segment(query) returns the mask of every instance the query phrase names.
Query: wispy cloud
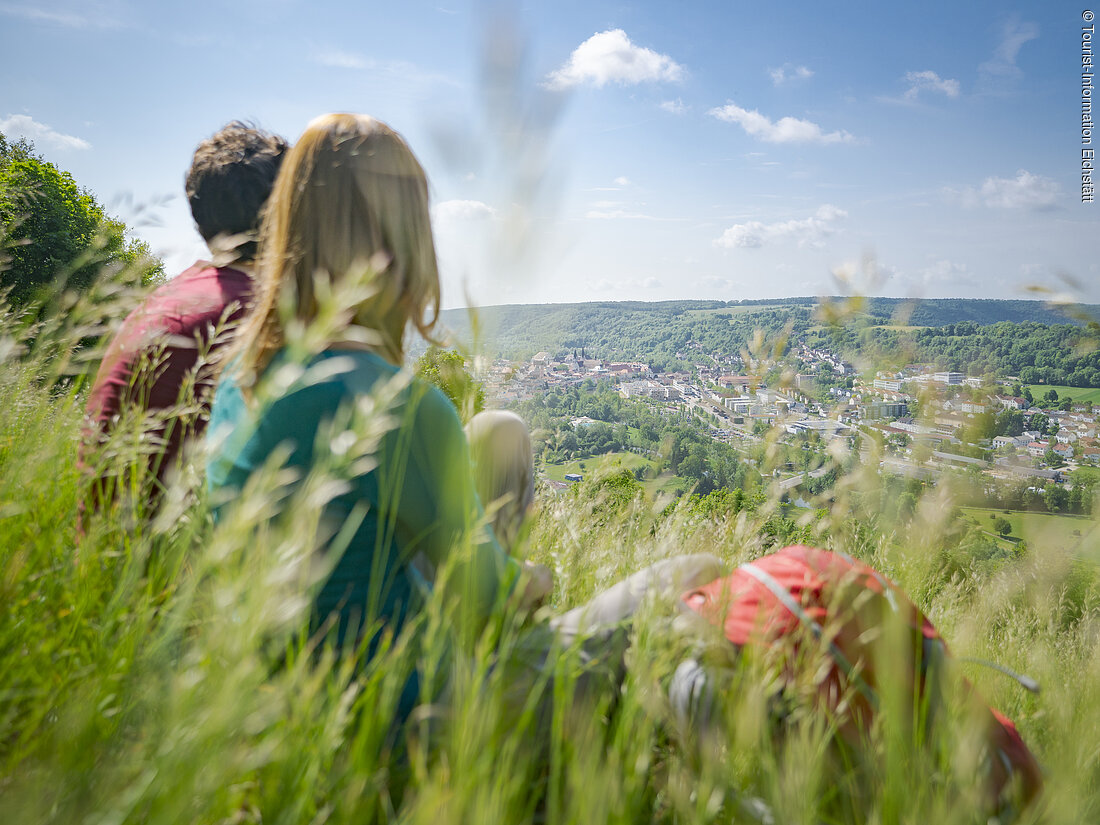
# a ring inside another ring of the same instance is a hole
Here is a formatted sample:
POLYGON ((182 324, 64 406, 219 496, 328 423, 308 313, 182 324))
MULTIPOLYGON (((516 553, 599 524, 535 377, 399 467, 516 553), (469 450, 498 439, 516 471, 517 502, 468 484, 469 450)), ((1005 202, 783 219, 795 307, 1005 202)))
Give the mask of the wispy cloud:
POLYGON ((684 104, 680 98, 675 99, 677 100, 670 100, 664 101, 659 104, 659 108, 669 113, 676 115, 680 115, 685 113, 691 108, 684 104))
POLYGON ((612 185, 589 187, 583 190, 590 192, 618 192, 631 185, 630 179, 624 176, 618 176, 612 180, 612 185))
POLYGON ((721 236, 714 241, 715 246, 727 248, 758 248, 771 244, 792 241, 799 246, 820 246, 825 238, 835 233, 837 223, 847 217, 847 212, 831 204, 825 204, 818 208, 814 215, 804 219, 779 222, 767 224, 757 221, 753 221, 734 225, 725 230, 721 236))
POLYGON ((371 67, 372 63, 361 55, 333 49, 318 51, 314 56, 314 61, 323 66, 353 70, 365 70, 371 67))
POLYGON ((59 132, 46 124, 37 122, 27 115, 15 114, 0 121, 0 131, 11 138, 27 138, 37 145, 62 150, 83 150, 91 148, 91 143, 81 138, 59 132))
POLYGON ((592 292, 611 292, 620 294, 640 289, 653 290, 664 288, 663 282, 654 275, 641 280, 617 280, 601 279, 592 284, 592 292))
POLYGON ((820 126, 810 121, 791 117, 783 117, 775 122, 756 110, 750 111, 740 107, 731 102, 724 106, 711 109, 708 113, 720 120, 740 125, 747 134, 767 142, 780 143, 829 143, 850 142, 854 140, 853 135, 843 130, 825 133, 820 126))
POLYGON ((948 287, 956 289, 961 285, 976 285, 976 280, 966 264, 945 259, 941 259, 928 266, 921 269, 916 273, 915 282, 911 285, 924 291, 931 290, 941 291, 948 287))
POLYGON ((401 60, 378 60, 367 57, 362 54, 337 48, 324 47, 314 51, 310 59, 316 64, 330 68, 356 72, 370 72, 383 77, 393 84, 399 83, 460 85, 454 77, 426 70, 410 62, 401 60))
POLYGON ((0 15, 14 17, 41 24, 83 29, 112 29, 123 28, 128 25, 111 4, 97 3, 40 3, 29 5, 6 3, 0 3, 0 15))
POLYGON ((1019 77, 1022 73, 1017 64, 1018 55, 1023 45, 1039 36, 1039 27, 1034 23, 1021 21, 1018 16, 1012 16, 1003 23, 1000 40, 991 59, 979 65, 979 73, 988 80, 1019 77))
POLYGON ((638 220, 657 221, 663 219, 640 212, 623 209, 598 208, 596 209, 591 209, 585 213, 585 219, 608 220, 625 219, 638 220))
POLYGON ((944 190, 947 195, 967 206, 983 205, 991 208, 1044 210, 1054 207, 1061 193, 1058 183, 1052 179, 1020 169, 1015 178, 988 177, 979 188, 971 187, 944 190))
POLYGON ((608 84, 635 85, 645 82, 677 82, 686 74, 684 68, 669 57, 651 49, 635 45, 621 28, 594 34, 575 49, 567 62, 547 77, 546 84, 551 89, 562 90, 581 85, 604 86, 608 84))
POLYGON ((731 279, 718 276, 708 276, 698 280, 697 283, 702 288, 712 291, 727 291, 733 287, 734 283, 731 279))
POLYGON ((813 76, 814 72, 805 66, 787 63, 780 67, 768 69, 768 73, 772 80, 774 86, 781 86, 796 81, 806 80, 813 76))
POLYGON ((438 221, 450 222, 488 220, 496 216, 496 210, 484 202, 473 200, 454 199, 435 204, 432 209, 433 218, 438 221))
POLYGON ((906 73, 904 79, 909 85, 902 98, 914 102, 922 91, 930 91, 944 94, 949 98, 957 98, 960 93, 960 85, 957 79, 941 78, 936 72, 929 70, 923 71, 911 71, 906 73))

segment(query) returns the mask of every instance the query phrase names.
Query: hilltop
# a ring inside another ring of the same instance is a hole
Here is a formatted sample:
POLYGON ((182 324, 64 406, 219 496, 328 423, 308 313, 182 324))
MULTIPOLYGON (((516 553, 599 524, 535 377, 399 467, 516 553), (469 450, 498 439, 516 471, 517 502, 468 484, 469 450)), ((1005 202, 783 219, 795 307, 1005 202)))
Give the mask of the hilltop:
POLYGON ((960 323, 988 326, 1001 322, 1082 325, 1085 319, 1100 319, 1100 305, 1058 306, 1039 300, 865 298, 854 300, 837 297, 797 297, 789 298, 734 301, 708 300, 594 302, 565 304, 524 304, 481 307, 473 313, 466 309, 448 309, 441 314, 442 323, 458 341, 470 344, 476 327, 481 349, 488 354, 523 358, 540 350, 585 349, 591 354, 622 357, 663 352, 662 343, 674 338, 677 350, 711 320, 742 321, 769 331, 781 329, 791 318, 807 325, 816 323, 822 304, 844 308, 846 325, 904 327, 944 327, 960 323))

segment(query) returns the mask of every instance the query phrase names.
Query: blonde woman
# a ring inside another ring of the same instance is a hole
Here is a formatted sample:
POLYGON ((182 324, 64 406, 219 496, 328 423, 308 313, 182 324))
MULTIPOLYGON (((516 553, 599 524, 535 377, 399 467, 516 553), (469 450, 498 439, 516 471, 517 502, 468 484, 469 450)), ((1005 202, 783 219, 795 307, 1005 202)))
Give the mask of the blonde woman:
MULTIPOLYGON (((325 506, 322 523, 349 539, 315 598, 315 626, 334 621, 340 639, 367 629, 379 639, 378 623, 396 633, 418 608, 437 571, 482 517, 466 440, 455 408, 439 390, 417 380, 396 381, 404 358, 403 335, 409 325, 428 338, 438 315, 440 291, 424 171, 403 139, 383 123, 361 114, 328 114, 313 120, 285 160, 270 200, 262 232, 257 304, 240 334, 238 354, 218 385, 212 413, 208 483, 217 499, 228 499, 278 449, 290 450, 287 465, 305 472, 332 451, 318 440, 335 417, 347 415, 356 401, 385 389, 397 393, 388 413, 397 423, 382 435, 370 471, 350 474, 345 491, 325 506), (321 298, 349 284, 359 289, 352 306, 335 308, 348 314, 345 332, 304 364, 324 376, 270 397, 263 383, 293 358, 289 329, 304 329, 334 311, 321 298)), ((519 570, 489 531, 483 530, 460 568, 462 613, 477 620, 488 616, 519 570)), ((416 685, 411 683, 402 700, 403 713, 416 701, 416 685)))

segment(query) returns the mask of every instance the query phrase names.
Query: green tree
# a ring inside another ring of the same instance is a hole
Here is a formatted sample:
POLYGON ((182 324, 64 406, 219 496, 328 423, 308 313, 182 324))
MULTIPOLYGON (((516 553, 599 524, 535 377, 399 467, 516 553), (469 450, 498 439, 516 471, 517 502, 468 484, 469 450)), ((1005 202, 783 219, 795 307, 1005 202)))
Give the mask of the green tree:
POLYGON ((0 288, 9 289, 9 300, 17 306, 46 298, 57 277, 62 276, 69 287, 86 290, 105 267, 138 267, 145 283, 163 278, 163 265, 151 255, 146 243, 126 239, 126 227, 122 222, 108 216, 90 192, 77 186, 71 175, 35 154, 33 146, 24 140, 12 144, 0 133, 0 288))
POLYGON ((1043 495, 1044 502, 1048 510, 1053 513, 1066 511, 1069 501, 1069 491, 1065 488, 1056 484, 1050 484, 1045 489, 1043 495))
POLYGON ((455 350, 446 350, 433 346, 416 362, 416 375, 438 386, 455 406, 464 423, 484 409, 485 403, 484 386, 467 371, 465 358, 455 350))
POLYGON ((1012 529, 1011 523, 1008 519, 1002 518, 996 518, 993 523, 993 530, 1002 537, 1007 536, 1011 533, 1012 529))
POLYGON ((911 519, 916 510, 917 504, 917 498, 915 494, 906 490, 897 497, 897 513, 900 520, 907 520, 911 519))
POLYGON ((1019 410, 1007 409, 996 416, 994 435, 1018 436, 1023 432, 1025 423, 1023 414, 1019 410))

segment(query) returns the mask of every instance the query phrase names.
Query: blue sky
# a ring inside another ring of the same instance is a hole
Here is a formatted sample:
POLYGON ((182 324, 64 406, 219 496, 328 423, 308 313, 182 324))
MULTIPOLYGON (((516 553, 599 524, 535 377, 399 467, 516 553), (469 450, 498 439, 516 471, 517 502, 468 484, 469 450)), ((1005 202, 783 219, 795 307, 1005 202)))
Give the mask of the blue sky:
POLYGON ((361 111, 381 118, 403 133, 429 172, 446 305, 674 298, 754 298, 855 292, 906 297, 1028 297, 1032 285, 1100 302, 1097 205, 1080 203, 1081 4, 928 3, 905 5, 878 3, 607 2, 562 0, 511 5, 450 1, 244 0, 151 3, 134 0, 0 2, 0 132, 30 137, 48 159, 67 169, 179 270, 205 253, 182 198, 182 179, 195 144, 232 118, 250 119, 293 140, 312 117, 326 111, 361 111))

